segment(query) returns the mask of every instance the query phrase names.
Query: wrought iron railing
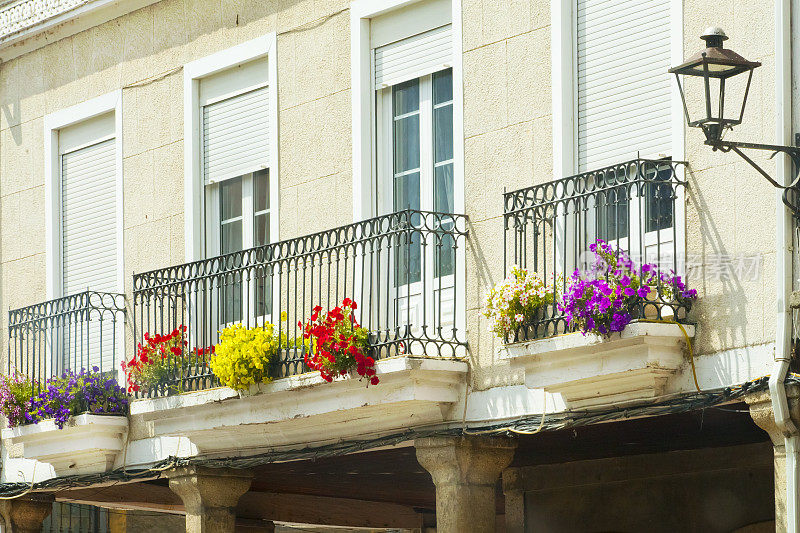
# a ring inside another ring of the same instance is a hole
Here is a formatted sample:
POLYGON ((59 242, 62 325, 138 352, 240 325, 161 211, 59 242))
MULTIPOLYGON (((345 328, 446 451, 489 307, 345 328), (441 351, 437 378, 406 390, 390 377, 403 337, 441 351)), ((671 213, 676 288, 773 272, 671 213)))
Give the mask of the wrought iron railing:
POLYGON ((54 502, 51 514, 45 518, 42 524, 41 533, 107 533, 109 529, 109 510, 103 508, 81 504, 54 502))
POLYGON ((455 358, 466 356, 463 265, 467 218, 463 215, 405 210, 310 235, 134 276, 134 336, 137 343, 146 343, 145 336, 163 335, 185 326, 186 349, 197 356, 168 358, 167 378, 142 394, 159 395, 207 388, 219 384, 209 369, 209 351, 203 351, 219 342, 219 331, 236 322, 248 327, 273 323, 280 348, 271 368, 272 376, 278 378, 306 372, 301 324, 306 322, 317 304, 327 311, 347 297, 358 303, 355 317, 370 334, 370 355, 376 359, 405 354, 455 358))
POLYGON ((79 372, 82 368, 88 370, 96 366, 102 373, 117 373, 124 349, 125 296, 121 294, 87 291, 9 311, 8 348, 7 371, 16 371, 22 373, 38 387, 49 378, 68 370, 79 372))
MULTIPOLYGON (((679 178, 678 167, 684 163, 668 160, 635 160, 510 192, 504 193, 504 261, 507 273, 513 264, 534 271, 548 281, 553 278, 556 289, 555 301, 540 312, 536 320, 521 325, 507 340, 513 342, 550 336, 571 331, 565 315, 558 307, 572 273, 590 260, 589 245, 600 239, 627 253, 636 264, 655 263, 661 273, 674 272, 685 275, 685 258, 682 253, 684 235, 677 229, 682 227, 683 210, 681 201, 686 182, 679 178)), ((663 319, 685 320, 687 309, 659 288, 658 293, 644 302, 636 312, 636 316, 663 319)))

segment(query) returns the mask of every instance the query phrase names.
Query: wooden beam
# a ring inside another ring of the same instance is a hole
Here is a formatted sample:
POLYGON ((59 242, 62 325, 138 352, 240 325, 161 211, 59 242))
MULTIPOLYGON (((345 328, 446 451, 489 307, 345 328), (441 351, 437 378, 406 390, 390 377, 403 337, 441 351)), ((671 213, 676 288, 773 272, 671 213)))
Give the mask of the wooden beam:
MULTIPOLYGON (((423 524, 423 516, 411 507, 397 504, 331 497, 261 492, 249 492, 240 499, 237 509, 237 517, 250 520, 270 520, 284 522, 351 527, 380 528, 420 528, 423 524)), ((74 489, 56 493, 57 500, 92 505, 114 509, 141 510, 183 514, 184 510, 180 498, 167 487, 156 484, 137 483, 110 487, 74 489)))

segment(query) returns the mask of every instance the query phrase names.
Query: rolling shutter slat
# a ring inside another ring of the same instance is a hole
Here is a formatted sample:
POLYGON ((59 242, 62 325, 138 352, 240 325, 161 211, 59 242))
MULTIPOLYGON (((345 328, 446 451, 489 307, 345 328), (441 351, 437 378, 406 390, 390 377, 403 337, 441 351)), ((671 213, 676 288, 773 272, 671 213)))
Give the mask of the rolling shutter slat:
POLYGON ((62 214, 63 294, 68 295, 88 289, 113 292, 117 289, 116 188, 115 140, 111 139, 82 149, 62 155, 62 214))
MULTIPOLYGON (((61 210, 63 295, 70 295, 90 289, 94 291, 118 292, 116 165, 116 139, 110 139, 66 154, 61 155, 61 210)), ((77 370, 85 366, 97 366, 104 371, 115 369, 114 352, 115 333, 109 322, 102 325, 94 316, 87 325, 81 324, 81 328, 88 327, 88 332, 75 333, 70 341, 81 341, 80 347, 74 347, 67 337, 64 341, 64 366, 77 370)))
POLYGON ((375 87, 378 89, 394 85, 448 68, 452 63, 452 36, 451 25, 447 25, 383 46, 374 49, 375 87))
POLYGON ((665 0, 577 0, 577 85, 578 165, 580 173, 635 158, 637 153, 644 155, 671 152, 671 101, 670 78, 666 73, 670 65, 670 4, 665 0))
POLYGON ((270 140, 268 87, 264 87, 218 102, 203 106, 203 160, 204 178, 207 183, 219 181, 269 167, 269 144, 270 140))

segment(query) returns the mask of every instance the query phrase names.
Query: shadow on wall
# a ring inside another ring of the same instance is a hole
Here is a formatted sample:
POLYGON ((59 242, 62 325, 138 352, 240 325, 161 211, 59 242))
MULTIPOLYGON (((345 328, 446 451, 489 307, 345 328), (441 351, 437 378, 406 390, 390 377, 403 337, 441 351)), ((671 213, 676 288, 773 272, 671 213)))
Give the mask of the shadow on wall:
MULTIPOLYGON (((690 314, 690 319, 697 322, 699 326, 695 340, 695 353, 699 355, 711 352, 746 346, 751 342, 745 327, 748 322, 748 299, 746 290, 735 270, 728 269, 720 263, 734 256, 726 247, 726 242, 715 220, 695 174, 689 166, 687 170, 687 204, 693 208, 690 212, 697 217, 698 234, 687 234, 687 250, 693 250, 700 262, 693 271, 687 281, 689 285, 698 290, 699 297, 690 314)), ((730 239, 732 235, 731 228, 724 228, 730 239)), ((687 256, 687 260, 694 258, 687 256)))

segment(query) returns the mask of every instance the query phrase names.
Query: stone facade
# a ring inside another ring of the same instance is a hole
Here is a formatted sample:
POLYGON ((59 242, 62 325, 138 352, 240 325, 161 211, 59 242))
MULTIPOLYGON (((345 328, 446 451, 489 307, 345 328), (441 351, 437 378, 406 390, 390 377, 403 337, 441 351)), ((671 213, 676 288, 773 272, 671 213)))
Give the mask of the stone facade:
MULTIPOLYGON (((30 46, 0 66, 0 309, 17 308, 46 300, 45 177, 45 116, 112 91, 121 91, 125 292, 131 301, 133 274, 185 262, 184 157, 189 140, 184 137, 183 66, 251 39, 275 33, 277 41, 279 239, 293 238, 353 222, 354 187, 350 0, 160 0, 133 10, 95 19, 97 23, 66 21, 29 37, 30 46)), ((470 218, 466 254, 466 308, 470 371, 471 410, 503 417, 540 412, 539 398, 519 409, 513 400, 476 408, 476 403, 502 389, 526 393, 523 371, 501 356, 501 343, 490 331, 481 311, 485 291, 503 278, 503 191, 551 181, 558 170, 554 162, 554 122, 563 119, 553 108, 553 2, 542 0, 453 0, 460 3, 463 98, 463 136, 457 131, 456 142, 463 144, 465 214, 470 218)), ((699 130, 673 131, 685 137, 683 159, 688 162, 685 225, 686 254, 696 266, 688 283, 700 293, 690 319, 697 323, 694 346, 699 383, 708 388, 739 383, 770 372, 775 335, 776 194, 752 168, 732 154, 720 154, 703 145, 699 130), (742 256, 755 257, 759 267, 752 279, 730 270, 731 262, 742 256)), ((764 65, 755 72, 744 123, 730 137, 755 142, 775 142, 775 55, 773 2, 722 0, 710 9, 707 0, 682 1, 683 57, 700 48, 699 36, 707 26, 722 26, 730 37, 730 48, 764 65)), ((85 0, 28 0, 0 7, 0 44, 20 31, 34 32, 52 18, 93 3, 85 0)), ((667 392, 694 390, 688 370, 668 383, 667 392)), ((7 313, 0 313, 0 354, 7 354, 7 313)), ((760 153, 754 158, 771 171, 775 165, 760 153)), ((135 422, 131 434, 144 436, 149 429, 135 422)), ((468 414, 466 396, 453 412, 468 414)), ((619 491, 626 498, 640 485, 619 491)), ((538 517, 516 509, 516 516, 538 517)))
MULTIPOLYGON (((350 55, 348 4, 345 0, 270 2, 243 0, 201 3, 164 0, 41 47, 0 66, 0 202, 2 210, 2 308, 15 308, 45 299, 43 116, 113 90, 122 89, 125 273, 138 272, 184 262, 182 64, 270 32, 277 32, 280 177, 280 238, 289 238, 351 222, 353 201, 351 148, 350 55)), ((521 383, 521 376, 496 357, 499 344, 488 331, 479 309, 486 289, 501 278, 502 191, 548 181, 553 177, 550 3, 533 0, 517 0, 504 10, 490 1, 469 0, 462 4, 463 44, 465 210, 471 221, 467 258, 467 316, 475 389, 521 383)), ((730 351, 772 343, 774 337, 773 302, 775 259, 774 229, 775 197, 755 172, 733 155, 720 155, 703 146, 698 131, 686 132, 686 158, 689 162, 686 225, 687 254, 703 265, 692 284, 701 293, 693 318, 701 323, 694 351, 714 367, 732 356, 730 351), (761 274, 752 280, 715 275, 716 261, 741 254, 761 256, 761 274)), ((745 123, 736 136, 768 142, 774 137, 772 117, 773 46, 763 35, 771 35, 771 5, 739 3, 720 14, 702 9, 702 2, 688 3, 684 12, 685 50, 696 50, 702 29, 713 22, 726 28, 737 51, 765 65, 756 72, 745 123)))

